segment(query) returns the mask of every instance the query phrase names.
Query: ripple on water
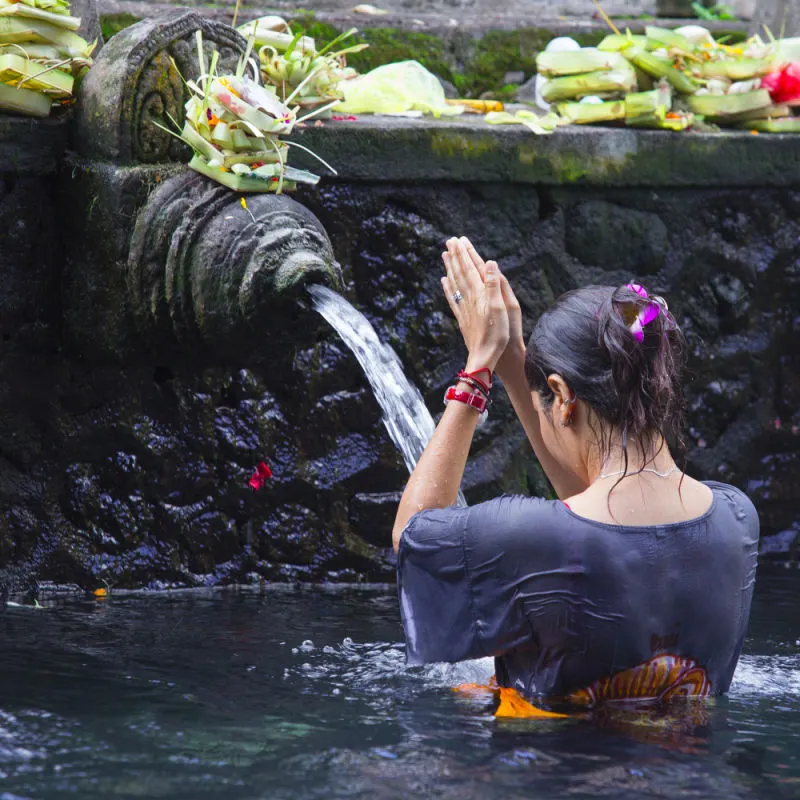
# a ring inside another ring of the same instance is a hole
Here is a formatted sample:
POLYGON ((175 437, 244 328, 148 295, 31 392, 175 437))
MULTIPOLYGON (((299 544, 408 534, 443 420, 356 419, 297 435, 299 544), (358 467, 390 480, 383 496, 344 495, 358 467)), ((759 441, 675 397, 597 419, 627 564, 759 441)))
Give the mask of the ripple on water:
POLYGON ((783 697, 791 698, 800 695, 800 654, 787 656, 777 655, 743 655, 738 664, 730 692, 730 697, 743 699, 752 698, 783 697))
POLYGON ((649 728, 636 719, 636 733, 577 722, 517 725, 495 721, 491 703, 456 696, 448 690, 459 683, 485 683, 493 672, 493 660, 407 667, 394 593, 298 591, 135 597, 116 594, 108 603, 67 603, 34 612, 12 608, 0 619, 5 652, 0 669, 0 798, 147 797, 194 800, 232 796, 286 800, 433 797, 450 800, 578 796, 638 800, 643 797, 721 797, 732 800, 772 800, 800 784, 800 660, 795 610, 800 586, 763 582, 756 600, 754 623, 728 701, 709 704, 707 726, 671 729, 659 718, 649 728))
POLYGON ((325 686, 340 690, 344 688, 363 694, 396 694, 398 689, 408 694, 417 694, 425 690, 451 688, 462 683, 486 683, 494 673, 494 660, 489 658, 452 664, 432 664, 421 667, 408 667, 405 662, 405 649, 402 643, 377 642, 373 643, 357 643, 346 637, 339 645, 317 648, 308 639, 292 650, 296 663, 285 669, 284 678, 305 681, 313 692, 325 691, 325 686))

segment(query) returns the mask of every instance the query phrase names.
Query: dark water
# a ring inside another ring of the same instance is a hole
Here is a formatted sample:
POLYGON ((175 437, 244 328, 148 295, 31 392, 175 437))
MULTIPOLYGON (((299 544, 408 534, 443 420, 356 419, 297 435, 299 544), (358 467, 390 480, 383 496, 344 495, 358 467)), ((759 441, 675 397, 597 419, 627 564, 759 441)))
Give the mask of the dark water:
POLYGON ((449 690, 455 683, 487 679, 491 662, 405 669, 395 596, 389 590, 333 591, 313 590, 114 597, 103 601, 51 600, 45 610, 11 609, 0 615, 3 652, 0 674, 0 798, 298 798, 477 798, 660 797, 779 798, 800 796, 800 577, 760 575, 750 635, 730 698, 699 709, 695 705, 669 717, 565 721, 495 721, 485 701, 463 699, 449 690))

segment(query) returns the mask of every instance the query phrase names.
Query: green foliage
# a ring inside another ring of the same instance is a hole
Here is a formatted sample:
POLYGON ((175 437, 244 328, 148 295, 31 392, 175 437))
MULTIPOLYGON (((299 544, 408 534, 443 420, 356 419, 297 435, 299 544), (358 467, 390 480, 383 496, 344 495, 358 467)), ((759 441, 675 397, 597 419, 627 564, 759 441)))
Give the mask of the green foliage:
POLYGON ((701 2, 692 2, 692 8, 698 18, 707 21, 718 21, 722 20, 733 21, 737 18, 732 8, 728 5, 723 3, 717 4, 707 9, 701 2))
POLYGON ((122 13, 102 15, 100 19, 101 30, 104 41, 107 41, 120 31, 140 21, 140 18, 126 12, 122 13))
POLYGON ((429 34, 377 27, 360 31, 353 41, 367 42, 371 46, 362 52, 348 56, 348 64, 361 72, 365 72, 384 64, 406 60, 416 60, 440 78, 453 82, 454 78, 451 61, 441 38, 429 34))

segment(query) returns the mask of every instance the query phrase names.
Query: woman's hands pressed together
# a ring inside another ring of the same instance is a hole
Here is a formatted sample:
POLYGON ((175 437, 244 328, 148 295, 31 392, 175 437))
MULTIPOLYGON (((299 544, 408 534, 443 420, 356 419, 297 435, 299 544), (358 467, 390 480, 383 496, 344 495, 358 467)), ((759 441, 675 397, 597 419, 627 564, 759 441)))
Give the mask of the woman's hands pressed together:
MULTIPOLYGON (((508 281, 494 261, 484 262, 468 238, 461 237, 448 239, 447 246, 448 250, 442 256, 448 272, 442 283, 448 303, 460 325, 470 354, 473 352, 458 313, 458 305, 463 307, 464 303, 455 304, 453 297, 455 290, 450 274, 456 270, 452 268, 461 263, 468 265, 461 270, 468 274, 477 274, 486 287, 487 278, 492 282, 499 280, 501 298, 508 317, 509 335, 506 345, 493 368, 504 382, 510 375, 520 373, 524 359, 525 348, 522 331, 522 314, 520 305, 508 281), (466 269, 471 264, 472 270, 466 269)), ((471 362, 467 369, 471 371, 471 362)))
POLYGON ((469 240, 452 238, 447 243, 447 251, 442 256, 447 274, 441 280, 446 299, 458 323, 468 350, 467 371, 472 373, 486 368, 494 372, 509 343, 511 332, 511 322, 504 298, 500 272, 495 261, 483 263, 472 248, 481 268, 476 263, 467 246, 469 240))
POLYGON ((558 460, 548 450, 542 434, 542 426, 552 425, 549 421, 541 419, 533 402, 533 397, 525 375, 525 347, 522 330, 522 315, 520 305, 508 281, 493 261, 484 262, 471 243, 466 237, 448 239, 447 252, 443 254, 448 277, 441 279, 448 303, 458 321, 469 352, 467 371, 472 372, 484 367, 490 367, 501 380, 538 459, 560 498, 568 498, 585 490, 587 486, 573 474, 563 469, 558 460), (500 300, 505 308, 505 320, 499 328, 498 287, 500 300), (465 299, 456 304, 453 295, 457 288, 465 299), (476 281, 484 283, 483 293, 476 281), (468 296, 472 301, 467 305, 468 296))
MULTIPOLYGON (((524 373, 525 347, 522 338, 522 320, 520 306, 508 282, 493 261, 484 262, 467 238, 447 240, 447 251, 442 256, 446 270, 442 285, 448 303, 458 323, 468 350, 465 372, 474 373, 487 369, 499 375, 537 456, 561 497, 573 495, 574 479, 560 474, 558 464, 547 451, 541 435, 540 423, 524 373)), ((426 509, 446 507, 455 504, 478 419, 475 406, 462 400, 448 405, 403 492, 393 528, 393 545, 396 552, 399 548, 403 530, 413 515, 426 509)), ((457 384, 471 390, 473 386, 467 382, 457 384)))
MULTIPOLYGON (((478 267, 466 247, 466 240, 450 239, 443 257, 447 274, 442 279, 442 285, 449 305, 458 323, 469 353, 465 367, 467 372, 477 373, 484 369, 494 372, 509 343, 510 331, 509 313, 504 302, 499 270, 493 261, 478 267)), ((453 389, 463 386, 462 397, 454 396, 442 416, 431 440, 426 447, 403 492, 393 530, 393 546, 398 551, 403 530, 412 516, 423 509, 442 508, 455 504, 478 418, 478 408, 472 401, 480 396, 472 392, 472 383, 458 383, 453 389)))

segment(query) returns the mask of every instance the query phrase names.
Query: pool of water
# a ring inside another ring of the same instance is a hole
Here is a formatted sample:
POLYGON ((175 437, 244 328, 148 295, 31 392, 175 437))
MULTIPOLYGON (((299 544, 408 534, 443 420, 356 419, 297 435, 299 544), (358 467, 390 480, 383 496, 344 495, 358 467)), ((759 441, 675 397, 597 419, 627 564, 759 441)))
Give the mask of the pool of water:
POLYGON ((404 665, 396 598, 390 589, 332 590, 312 589, 112 596, 103 600, 49 599, 44 609, 10 608, 0 615, 2 658, 0 665, 0 798, 269 798, 275 800, 314 798, 526 798, 611 797, 784 798, 800 796, 800 575, 760 575, 750 633, 730 697, 663 716, 557 721, 496 721, 488 701, 456 695, 451 688, 461 682, 486 680, 492 671, 491 661, 408 669, 404 665))

